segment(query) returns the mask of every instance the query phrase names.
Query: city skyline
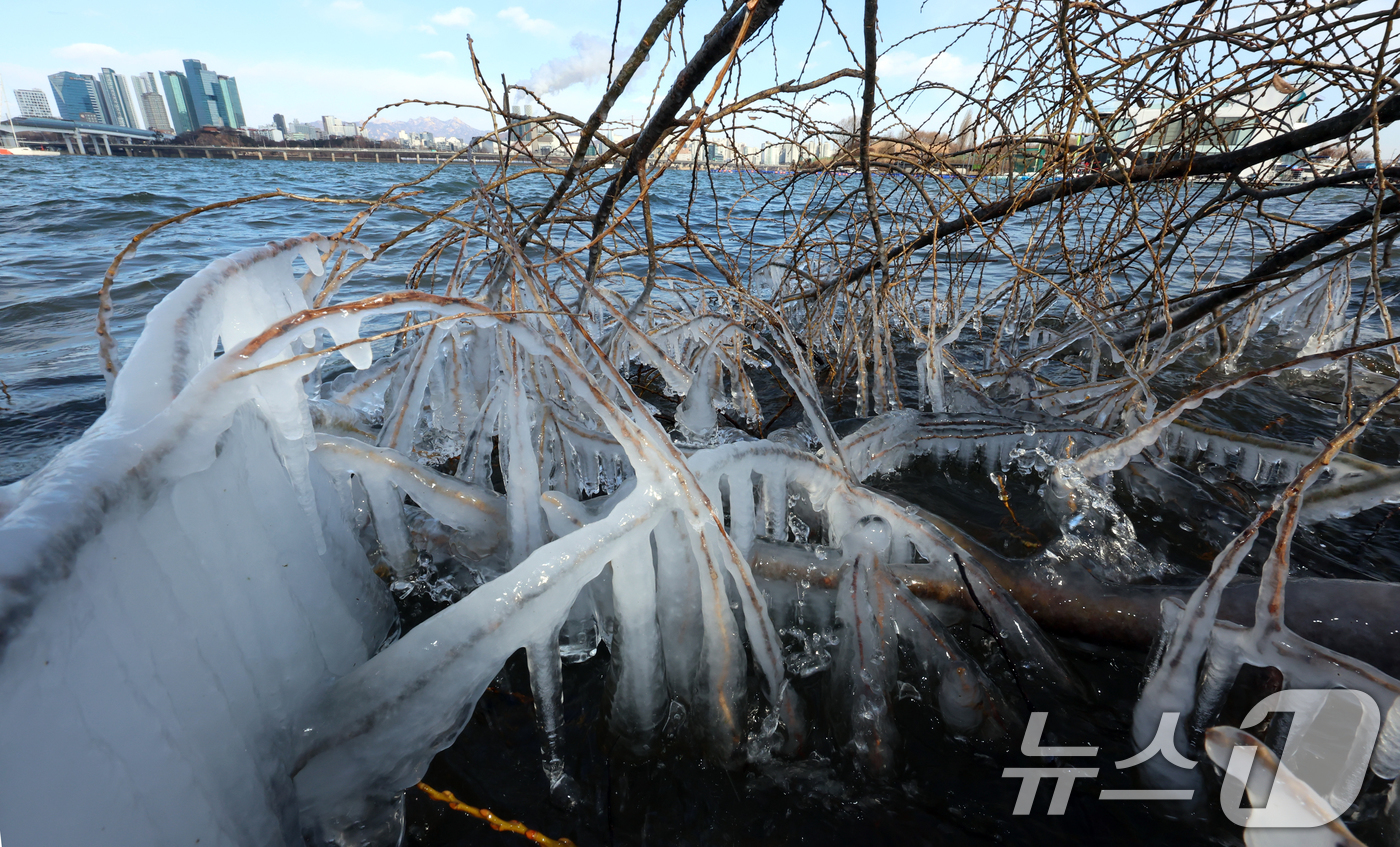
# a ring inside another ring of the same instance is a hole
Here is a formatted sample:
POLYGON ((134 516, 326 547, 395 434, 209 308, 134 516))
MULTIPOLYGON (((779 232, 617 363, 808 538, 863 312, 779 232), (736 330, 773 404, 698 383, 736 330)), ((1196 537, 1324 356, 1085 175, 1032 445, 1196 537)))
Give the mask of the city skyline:
MULTIPOLYGON (((248 126, 269 125, 272 114, 335 115, 361 122, 381 106, 408 98, 479 105, 485 103, 473 74, 467 41, 469 35, 486 78, 498 90, 500 78, 529 87, 560 111, 587 115, 606 86, 610 65, 621 65, 659 6, 625 5, 619 22, 617 57, 609 50, 617 4, 604 0, 549 4, 502 0, 490 4, 445 0, 426 6, 388 0, 308 0, 296 5, 253 0, 240 6, 240 15, 221 17, 217 27, 202 26, 187 16, 172 16, 138 0, 119 15, 82 1, 62 18, 27 6, 18 13, 16 24, 52 37, 7 50, 0 67, 8 87, 35 88, 45 74, 61 67, 91 69, 107 66, 130 76, 150 70, 179 68, 183 59, 195 55, 220 72, 237 78, 248 126), (273 39, 268 36, 271 21, 279 31, 316 33, 316 38, 273 39)), ((636 121, 645 118, 654 80, 638 80, 617 103, 615 118, 636 121)), ((915 76, 936 58, 902 46, 891 57, 888 73, 898 77, 915 76)), ((782 63, 799 67, 810 44, 778 40, 782 63)), ((916 0, 889 0, 881 12, 892 20, 920 13, 916 0)), ((679 66, 660 44, 646 70, 671 74, 679 66)), ((856 5, 832 9, 848 32, 860 29, 860 8, 856 5)), ((938 67, 958 80, 973 64, 949 56, 938 60, 938 67)), ((713 22, 696 16, 685 25, 686 37, 700 40, 713 22)), ((447 108, 416 107, 389 114, 445 116, 455 113, 447 108)), ((777 21, 777 32, 807 28, 795 16, 777 21)), ((478 110, 454 112, 476 126, 489 122, 478 110)), ((842 50, 838 36, 817 44, 816 51, 842 50)), ((936 10, 918 17, 935 25, 948 15, 936 10)))
MULTIPOLYGON (((179 68, 191 54, 236 81, 247 127, 270 126, 272 115, 341 115, 347 121, 362 121, 382 106, 410 98, 480 106, 485 102, 473 74, 467 40, 470 36, 485 79, 499 97, 500 77, 529 88, 560 112, 586 116, 605 88, 610 67, 622 63, 658 6, 623 5, 617 33, 618 56, 609 50, 617 4, 603 0, 580 0, 567 4, 521 3, 517 0, 458 5, 452 0, 425 6, 390 0, 306 0, 296 5, 250 0, 213 28, 137 0, 119 15, 81 0, 71 11, 23 6, 11 19, 18 28, 42 35, 8 46, 0 70, 8 89, 47 89, 46 76, 56 68, 109 68, 131 77, 156 69, 179 68), (270 21, 282 32, 315 32, 316 38, 270 39, 270 21)), ((884 46, 878 69, 882 84, 898 89, 923 79, 957 86, 970 82, 981 70, 986 44, 971 35, 948 47, 936 28, 973 18, 994 4, 978 0, 970 6, 925 5, 913 0, 885 0, 880 15, 893 29, 922 30, 921 36, 884 46)), ((801 76, 810 60, 816 64, 850 48, 831 26, 814 39, 803 17, 783 14, 775 21, 770 48, 776 65, 801 76)), ((613 107, 612 118, 635 122, 645 117, 658 70, 672 76, 680 63, 658 44, 646 69, 613 107)), ((842 93, 812 105, 811 116, 834 124, 849 116, 851 98, 858 99, 858 83, 837 81, 830 87, 842 93)), ((458 116, 481 126, 487 122, 480 110, 417 106, 389 111, 388 116, 458 116)), ((832 3, 829 15, 845 34, 860 30, 860 3, 832 3)), ((685 25, 685 38, 699 41, 713 21, 696 14, 685 25)), ((1388 158, 1400 145, 1400 126, 1382 130, 1382 149, 1388 158)), ((169 91, 160 86, 174 129, 180 129, 169 91)), ((919 103, 908 102, 911 123, 920 124, 919 103)), ((1325 109, 1336 96, 1322 91, 1317 102, 1325 109)), ((754 142, 760 134, 744 128, 740 136, 754 142)))
MULTIPOLYGON (((250 129, 244 115, 236 78, 211 71, 205 62, 187 58, 183 63, 184 71, 160 71, 157 85, 157 72, 147 71, 135 75, 135 96, 126 76, 104 66, 98 75, 63 70, 47 76, 59 117, 66 120, 179 134, 203 127, 250 129), (188 80, 192 77, 197 81, 193 86, 188 80)), ((13 91, 19 115, 29 117, 54 117, 41 88, 17 88, 13 91)))
MULTIPOLYGON (((188 132, 197 127, 227 127, 275 141, 364 136, 365 132, 357 122, 343 120, 333 115, 322 115, 319 122, 309 124, 274 113, 272 123, 258 127, 249 126, 245 119, 235 78, 213 72, 199 59, 184 60, 185 72, 171 71, 154 72, 135 73, 130 84, 125 76, 104 67, 99 75, 62 71, 49 75, 50 87, 61 119, 86 123, 154 130, 173 135, 188 132), (198 80, 197 87, 189 84, 190 75, 198 80)), ((43 89, 12 89, 19 116, 40 118, 55 118, 43 89)))

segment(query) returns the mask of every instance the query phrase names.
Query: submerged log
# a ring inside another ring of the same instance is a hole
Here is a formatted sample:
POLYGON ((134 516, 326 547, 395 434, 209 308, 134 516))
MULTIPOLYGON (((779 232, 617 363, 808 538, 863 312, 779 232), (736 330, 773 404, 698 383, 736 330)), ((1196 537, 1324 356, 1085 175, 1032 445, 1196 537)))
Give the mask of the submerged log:
MULTIPOLYGON (((1187 600, 1195 586, 1107 584, 1086 573, 1059 574, 1056 582, 1034 576, 1014 560, 1001 556, 952 524, 913 505, 909 505, 977 560, 1046 631, 1096 643, 1147 649, 1162 631, 1162 603, 1168 599, 1187 600)), ((1400 632, 1400 585, 1360 579, 1290 579, 1286 589, 1285 620, 1290 629, 1307 639, 1366 662, 1391 675, 1400 675, 1400 655, 1392 649, 1400 632)), ((839 577, 839 557, 823 558, 801 547, 757 540, 751 552, 754 573, 766 579, 790 581, 807 580, 814 587, 834 589, 839 577)), ((896 563, 887 569, 920 598, 973 610, 973 604, 961 579, 924 563, 896 563)), ((1219 619, 1243 625, 1252 625, 1258 583, 1231 584, 1224 592, 1219 619)))

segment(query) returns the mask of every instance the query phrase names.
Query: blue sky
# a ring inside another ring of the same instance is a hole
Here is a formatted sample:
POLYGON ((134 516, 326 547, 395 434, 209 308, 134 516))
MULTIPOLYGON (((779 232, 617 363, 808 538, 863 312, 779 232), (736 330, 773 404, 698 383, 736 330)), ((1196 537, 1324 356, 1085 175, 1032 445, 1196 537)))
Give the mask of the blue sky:
MULTIPOLYGON (((364 119, 379 105, 409 97, 479 103, 481 99, 471 71, 465 36, 470 32, 487 79, 496 87, 501 77, 555 89, 550 98, 563 111, 587 114, 602 92, 616 8, 614 0, 561 2, 444 2, 436 5, 396 0, 253 0, 218 5, 133 3, 77 3, 24 3, 6 11, 7 31, 28 37, 7 39, 0 60, 6 88, 37 87, 48 93, 47 74, 62 70, 94 74, 104 65, 124 74, 179 68, 183 58, 199 58, 215 71, 237 77, 247 119, 255 125, 269 122, 274 111, 309 121, 327 113, 348 120, 364 119)), ((799 0, 781 14, 778 65, 798 68, 818 17, 799 0)), ((942 12, 953 4, 931 3, 922 13, 917 3, 885 2, 881 9, 889 32, 956 21, 942 12)), ((660 5, 659 0, 624 0, 619 42, 629 50, 660 5)), ((687 45, 693 50, 723 8, 717 0, 707 0, 688 9, 687 45)), ((933 56, 914 44, 897 47, 887 71, 914 79, 933 56)), ((822 72, 845 65, 839 38, 827 24, 812 66, 822 72)), ((861 4, 850 2, 833 4, 848 38, 860 38, 861 4)), ((650 94, 649 84, 623 100, 617 115, 641 117, 650 94)), ((974 58, 946 56, 939 61, 960 76, 975 66, 974 58)), ((984 0, 955 6, 958 19, 986 7, 984 0)), ((403 116, 450 113, 413 106, 400 110, 403 116)), ((465 112, 463 119, 478 126, 484 122, 465 112)))
MULTIPOLYGON (((482 103, 470 66, 466 37, 471 34, 486 78, 496 88, 503 73, 513 83, 529 83, 559 110, 586 117, 603 92, 616 0, 571 0, 567 2, 428 0, 249 0, 220 4, 159 4, 134 0, 120 4, 74 0, 63 3, 23 3, 6 10, 6 32, 26 35, 5 39, 0 64, 7 95, 16 87, 48 89, 47 74, 62 70, 95 74, 104 65, 125 74, 180 68, 182 59, 199 58, 215 71, 237 77, 247 120, 254 125, 269 123, 274 112, 308 121, 332 114, 344 120, 363 120, 378 106, 406 98, 482 103)), ((760 86, 797 77, 809 46, 815 45, 805 79, 856 64, 847 53, 846 40, 860 53, 862 4, 856 0, 830 0, 844 37, 828 22, 817 32, 820 6, 812 0, 789 0, 780 14, 773 44, 763 46, 760 86)), ((892 45, 882 40, 881 83, 887 94, 904 89, 921 77, 960 85, 972 81, 983 55, 984 43, 966 40, 944 50, 952 34, 944 30, 892 45)), ((966 21, 985 13, 991 1, 883 0, 881 7, 881 33, 891 37, 966 21)), ((649 69, 613 110, 616 118, 641 119, 666 51, 658 44, 649 69)), ((662 0, 623 0, 619 44, 627 52, 660 5, 662 0)), ((722 0, 697 0, 687 9, 686 42, 692 51, 723 9, 722 0)), ((386 118, 455 114, 479 128, 487 124, 479 113, 413 106, 391 111, 386 118)), ((817 110, 828 121, 849 113, 849 101, 839 101, 817 110)), ((1389 131, 1382 135, 1387 156, 1397 145, 1389 131)))

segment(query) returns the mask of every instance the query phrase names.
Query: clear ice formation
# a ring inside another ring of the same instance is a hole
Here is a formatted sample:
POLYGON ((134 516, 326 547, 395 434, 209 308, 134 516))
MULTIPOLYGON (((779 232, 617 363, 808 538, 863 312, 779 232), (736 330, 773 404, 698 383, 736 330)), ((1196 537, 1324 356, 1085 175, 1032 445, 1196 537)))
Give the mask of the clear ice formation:
MULTIPOLYGON (((899 750, 890 707, 901 644, 918 660, 950 731, 1016 738, 1023 716, 946 628, 964 613, 915 598, 899 575, 919 571, 962 585, 1016 667, 1065 696, 1085 695, 1046 637, 979 561, 979 547, 935 516, 863 484, 927 454, 990 474, 1016 468, 1045 475, 1065 525, 1117 535, 1124 572, 1095 572, 1100 579, 1132 579, 1149 572, 1125 518, 1097 482, 1161 441, 1170 456, 1209 454, 1261 479, 1282 480, 1310 463, 1308 448, 1187 427, 1180 414, 1258 374, 1183 400, 1120 435, 1103 428, 1109 408, 1124 409, 1136 381, 1114 383, 1122 396, 1076 418, 995 416, 975 385, 950 391, 943 359, 968 317, 929 345, 921 363, 925 396, 941 414, 889 410, 842 439, 824 415, 815 380, 781 319, 763 336, 718 315, 655 303, 642 311, 599 289, 586 316, 562 316, 528 270, 507 291, 498 267, 475 297, 406 291, 313 308, 335 250, 361 248, 312 236, 245 251, 212 264, 163 299, 111 385, 108 411, 44 469, 0 493, 0 763, 0 817, 15 844, 395 844, 402 830, 402 794, 462 729, 483 690, 513 652, 527 650, 546 773, 560 801, 573 790, 559 750, 560 663, 607 640, 616 677, 610 731, 644 752, 654 742, 672 699, 685 704, 694 733, 719 760, 800 748, 806 723, 789 678, 825 671, 834 702, 844 702, 846 753, 871 778, 889 772, 899 750), (388 582, 412 588, 423 557, 449 557, 484 584, 447 592, 457 601, 400 637, 388 582), (760 409, 746 367, 759 356, 779 369, 806 415, 804 426, 756 439, 718 425, 721 409, 754 420, 760 409), (679 402, 673 439, 623 378, 638 362, 656 369, 679 402), (754 578, 749 559, 760 544, 766 557, 825 569, 829 593, 754 578), (378 358, 360 331, 365 318, 409 314, 424 327, 378 358), (755 733, 744 718, 748 668, 757 669, 766 710, 755 733), (332 350, 355 369, 321 382, 332 350), (493 450, 505 491, 492 488, 493 450), (82 798, 52 814, 57 795, 82 798)), ((1164 710, 1193 711, 1202 731, 1241 664, 1280 666, 1292 685, 1345 681, 1390 705, 1400 685, 1373 668, 1287 635, 1280 609, 1293 525, 1400 500, 1395 470, 1339 455, 1321 483, 1288 501, 1253 629, 1215 621, 1220 596, 1259 530, 1247 528, 1188 602, 1168 608, 1166 646, 1137 711, 1138 735, 1164 710)), ((1292 328, 1300 313, 1335 320, 1336 288, 1320 283, 1253 320, 1292 328)), ((1372 769, 1389 780, 1400 772, 1400 709, 1388 708, 1372 769)), ((1057 411, 1102 395, 1039 397, 1057 411)), ((864 404, 888 405, 879 373, 864 404)))
POLYGON ((330 246, 313 237, 235 254, 186 281, 153 311, 113 388, 108 410, 86 434, 19 486, 0 525, 4 590, 0 590, 0 718, 9 729, 0 735, 0 814, 6 839, 18 844, 274 844, 299 840, 292 778, 300 719, 325 684, 373 656, 394 625, 395 609, 352 530, 351 505, 310 455, 315 442, 301 382, 314 360, 291 361, 295 335, 256 350, 256 335, 308 306, 291 268, 294 256, 330 246), (84 797, 64 814, 53 811, 59 795, 84 797), (246 350, 214 357, 220 338, 228 351, 246 350))

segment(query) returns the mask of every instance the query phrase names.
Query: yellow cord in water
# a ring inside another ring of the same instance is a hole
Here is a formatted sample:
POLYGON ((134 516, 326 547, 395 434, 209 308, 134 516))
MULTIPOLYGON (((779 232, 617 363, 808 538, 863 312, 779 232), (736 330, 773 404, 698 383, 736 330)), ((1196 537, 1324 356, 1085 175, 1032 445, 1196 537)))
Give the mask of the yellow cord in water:
POLYGON ((517 821, 505 821, 488 810, 474 807, 461 802, 449 791, 438 791, 420 781, 416 786, 434 800, 445 803, 452 809, 469 814, 486 822, 498 831, 510 831, 523 836, 545 847, 575 847, 569 839, 552 839, 539 832, 529 828, 517 821))

